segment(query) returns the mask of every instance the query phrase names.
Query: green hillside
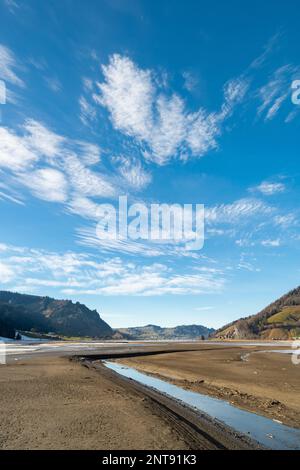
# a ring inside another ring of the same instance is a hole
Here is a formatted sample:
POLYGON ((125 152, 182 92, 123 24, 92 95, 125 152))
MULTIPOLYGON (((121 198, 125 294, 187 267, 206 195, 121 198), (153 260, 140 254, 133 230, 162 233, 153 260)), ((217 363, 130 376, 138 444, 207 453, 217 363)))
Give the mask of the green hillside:
POLYGON ((271 324, 278 323, 287 323, 300 322, 300 306, 290 306, 288 307, 284 307, 281 311, 274 315, 272 315, 269 319, 268 317, 267 323, 271 324))
POLYGON ((296 288, 269 305, 257 314, 237 320, 216 331, 214 336, 223 339, 285 339, 289 339, 300 338, 300 287, 296 288))

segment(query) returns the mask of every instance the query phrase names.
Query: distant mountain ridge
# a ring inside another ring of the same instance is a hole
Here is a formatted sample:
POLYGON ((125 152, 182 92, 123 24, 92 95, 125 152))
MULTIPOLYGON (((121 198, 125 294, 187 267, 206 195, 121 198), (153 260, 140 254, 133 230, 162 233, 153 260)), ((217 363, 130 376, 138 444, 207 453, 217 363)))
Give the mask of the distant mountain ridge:
POLYGON ((65 336, 82 336, 100 338, 113 336, 113 331, 109 325, 101 319, 96 310, 91 310, 83 304, 78 302, 74 303, 69 300, 57 300, 53 298, 15 293, 6 291, 0 291, 0 336, 13 337, 15 330, 29 331, 41 333, 52 333, 65 336))
POLYGON ((184 325, 178 326, 171 328, 165 328, 155 325, 150 324, 142 327, 120 328, 116 331, 125 338, 129 339, 138 340, 153 340, 188 339, 197 339, 202 337, 206 338, 216 330, 200 325, 184 325))
POLYGON ((11 338, 15 336, 17 330, 45 334, 51 334, 64 336, 125 339, 130 340, 147 340, 198 339, 211 337, 225 339, 291 339, 300 337, 300 285, 281 297, 258 313, 232 322, 217 330, 200 325, 182 325, 171 328, 165 328, 155 325, 148 325, 141 327, 121 328, 113 330, 106 322, 102 320, 96 310, 91 310, 83 304, 78 302, 74 303, 69 300, 58 300, 54 298, 16 293, 5 291, 0 291, 0 336, 11 338))
POLYGON ((214 337, 222 339, 253 339, 257 338, 264 339, 292 339, 300 337, 300 285, 281 297, 277 300, 269 305, 257 314, 237 320, 223 327, 215 332, 214 337))

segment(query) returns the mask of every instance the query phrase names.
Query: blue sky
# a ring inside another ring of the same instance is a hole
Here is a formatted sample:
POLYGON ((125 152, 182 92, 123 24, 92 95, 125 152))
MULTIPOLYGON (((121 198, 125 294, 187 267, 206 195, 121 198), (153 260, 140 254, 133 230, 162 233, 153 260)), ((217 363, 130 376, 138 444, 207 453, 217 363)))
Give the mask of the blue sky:
POLYGON ((0 282, 3 289, 78 300, 97 310, 113 326, 132 326, 153 323, 165 326, 194 323, 217 327, 242 316, 252 314, 299 283, 299 141, 300 107, 291 102, 291 81, 300 78, 300 34, 298 24, 299 8, 294 1, 278 2, 199 1, 49 0, 0 0, 0 80, 5 82, 7 93, 6 105, 1 105, 0 148, 0 282), (176 244, 130 243, 113 244, 105 243, 96 238, 97 209, 100 203, 116 203, 120 195, 127 195, 131 202, 205 204, 205 244, 200 252, 188 252, 176 244))

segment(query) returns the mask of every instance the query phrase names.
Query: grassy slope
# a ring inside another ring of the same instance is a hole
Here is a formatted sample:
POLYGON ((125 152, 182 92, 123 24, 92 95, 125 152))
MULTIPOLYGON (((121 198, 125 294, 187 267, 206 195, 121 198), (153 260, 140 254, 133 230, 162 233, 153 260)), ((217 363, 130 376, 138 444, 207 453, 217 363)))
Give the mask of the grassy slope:
POLYGON ((238 320, 226 325, 215 333, 215 337, 225 338, 248 339, 253 338, 274 339, 291 339, 300 337, 300 287, 297 287, 268 306, 257 314, 238 320))
POLYGON ((287 307, 284 307, 281 311, 274 315, 269 318, 268 317, 267 323, 271 324, 276 323, 289 323, 300 322, 300 306, 291 306, 287 307))

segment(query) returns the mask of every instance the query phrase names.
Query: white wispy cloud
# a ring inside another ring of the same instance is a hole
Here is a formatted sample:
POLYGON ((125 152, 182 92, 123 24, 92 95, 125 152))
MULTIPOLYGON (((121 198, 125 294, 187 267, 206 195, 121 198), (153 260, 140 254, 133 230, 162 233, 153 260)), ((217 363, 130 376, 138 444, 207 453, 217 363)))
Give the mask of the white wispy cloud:
POLYGON ((259 185, 250 189, 250 191, 255 192, 253 191, 259 192, 265 195, 270 196, 274 194, 281 193, 285 191, 286 187, 284 183, 278 182, 270 182, 264 181, 259 185))
POLYGON ((240 238, 242 239, 237 239, 235 240, 235 244, 240 247, 248 247, 255 246, 255 242, 251 240, 248 238, 240 238))
POLYGON ((115 195, 115 189, 112 183, 110 183, 108 176, 91 170, 82 163, 79 158, 73 155, 66 155, 63 161, 63 167, 68 177, 68 178, 77 194, 88 196, 111 197, 115 195))
MULTIPOLYGON (((285 237, 292 237, 292 229, 297 226, 297 219, 295 213, 282 213, 279 207, 269 205, 260 199, 252 198, 242 198, 231 203, 205 207, 205 247, 212 236, 219 236, 230 240, 238 246, 243 247, 253 247, 261 244, 263 240, 269 239, 270 235, 278 238, 282 236, 282 230, 285 230, 285 237)), ((111 253, 117 252, 126 255, 138 255, 144 258, 159 256, 198 259, 203 257, 202 252, 186 250, 186 240, 150 240, 144 239, 140 240, 122 239, 104 239, 98 237, 95 226, 89 225, 77 229, 78 243, 90 248, 96 249, 100 252, 111 253)), ((89 200, 79 200, 79 206, 74 210, 96 222, 98 206, 89 200)))
POLYGON ((287 212, 277 205, 270 205, 259 199, 253 198, 243 198, 228 204, 222 204, 211 207, 206 207, 205 211, 206 231, 207 236, 206 243, 210 235, 214 236, 218 235, 232 240, 238 246, 242 248, 248 247, 265 246, 277 246, 276 243, 284 237, 285 241, 292 241, 294 237, 294 233, 298 226, 298 221, 297 212, 287 212))
POLYGON ((18 133, 6 127, 0 127, 0 167, 9 169, 13 171, 26 169, 31 167, 43 157, 47 157, 51 161, 55 158, 60 156, 62 149, 62 145, 65 141, 65 139, 46 128, 43 124, 33 120, 27 120, 22 127, 21 132, 18 133))
POLYGON ((99 92, 92 94, 95 102, 107 108, 114 128, 127 136, 134 138, 146 158, 160 165, 166 164, 170 159, 178 157, 186 158, 187 153, 200 157, 217 146, 216 138, 220 135, 223 121, 230 115, 236 103, 242 100, 248 86, 241 78, 228 83, 225 88, 224 104, 218 112, 211 113, 202 108, 195 112, 189 112, 183 99, 177 94, 167 95, 161 91, 153 71, 141 69, 128 57, 115 54, 110 57, 108 65, 101 66, 105 81, 97 83, 99 92))
MULTIPOLYGON (((129 238, 127 239, 106 239, 98 237, 97 235, 95 226, 88 226, 77 229, 78 243, 83 246, 96 249, 100 252, 105 253, 117 253, 125 255, 136 255, 144 257, 156 257, 160 256, 171 257, 184 257, 192 259, 202 259, 202 254, 197 251, 190 251, 186 249, 185 241, 177 240, 166 241, 162 240, 133 240, 129 238)), ((81 200, 72 202, 72 204, 80 204, 75 210, 82 215, 86 214, 87 219, 90 213, 90 218, 97 220, 97 212, 98 206, 95 204, 90 204, 90 201, 81 200)), ((73 211, 71 207, 69 211, 73 211)))
POLYGON ((31 66, 33 66, 36 70, 41 71, 45 71, 48 67, 47 61, 42 57, 38 58, 34 57, 30 57, 27 59, 27 63, 31 66))
POLYGON ((223 106, 225 110, 229 113, 231 112, 233 107, 237 104, 242 102, 249 88, 249 78, 244 77, 242 76, 229 80, 224 86, 224 94, 225 102, 223 106))
POLYGON ((107 107, 111 114, 111 118, 115 127, 128 135, 139 138, 146 141, 150 138, 152 117, 152 107, 155 94, 155 90, 150 71, 140 69, 128 58, 116 54, 111 57, 108 65, 103 65, 102 69, 105 79, 104 83, 98 83, 98 85, 101 95, 94 95, 95 101, 107 107))
POLYGON ((47 85, 49 89, 56 93, 60 92, 62 89, 62 85, 58 78, 54 77, 47 76, 45 79, 47 85))
POLYGON ((10 12, 14 14, 20 7, 20 3, 15 0, 4 0, 4 3, 7 7, 10 12))
POLYGON ((217 148, 217 138, 220 134, 220 119, 218 114, 208 113, 205 110, 201 109, 198 112, 194 113, 188 117, 189 124, 187 130, 186 137, 186 141, 189 147, 194 155, 202 156, 209 151, 217 148))
POLYGON ((256 247, 260 246, 267 247, 276 247, 281 246, 283 242, 288 243, 295 241, 295 233, 298 233, 298 226, 299 226, 297 214, 291 213, 284 214, 277 208, 273 207, 271 212, 268 215, 268 217, 256 217, 254 224, 252 219, 250 219, 248 224, 243 227, 241 223, 235 231, 235 234, 231 237, 235 239, 235 244, 242 248, 256 247), (236 237, 240 235, 240 239, 236 237))
POLYGON ((293 110, 289 112, 287 116, 286 117, 284 122, 287 124, 291 122, 299 115, 300 111, 299 106, 295 106, 293 110))
POLYGON ((5 284, 13 280, 14 276, 14 272, 11 266, 0 261, 0 283, 1 281, 4 285, 5 284))
POLYGON ((10 170, 20 170, 32 166, 34 162, 38 161, 38 155, 36 155, 34 151, 31 150, 27 142, 23 138, 19 136, 13 131, 1 126, 0 129, 0 167, 9 169, 10 170))
POLYGON ((249 198, 244 198, 229 204, 223 204, 212 207, 206 208, 205 215, 206 222, 209 224, 216 223, 227 223, 236 224, 237 222, 241 223, 247 222, 251 217, 260 216, 264 216, 273 212, 274 210, 273 208, 265 204, 264 202, 257 199, 249 198))
POLYGON ((83 77, 82 79, 83 87, 85 92, 89 92, 92 91, 94 86, 93 81, 92 79, 87 77, 83 77))
POLYGON ((263 52, 257 57, 253 60, 250 66, 250 69, 256 69, 261 68, 269 57, 279 45, 279 41, 282 35, 282 32, 278 32, 271 36, 266 43, 263 48, 263 52))
POLYGON ((24 205, 24 202, 20 199, 17 197, 13 196, 10 194, 6 192, 0 191, 0 200, 7 200, 11 202, 15 203, 19 205, 24 205))
POLYGON ((90 166, 94 165, 100 162, 101 158, 101 151, 98 145, 90 143, 90 142, 76 140, 74 143, 75 148, 73 149, 73 153, 77 153, 80 157, 80 158, 85 165, 90 166))
POLYGON ((87 126, 88 126, 93 122, 96 120, 97 113, 95 108, 82 94, 79 99, 80 115, 80 119, 83 124, 87 126))
POLYGON ((279 239, 265 239, 267 240, 262 240, 261 243, 263 246, 268 247, 278 247, 282 244, 281 243, 279 239))
POLYGON ((18 68, 19 70, 19 65, 15 56, 13 52, 9 48, 2 44, 0 44, 0 78, 8 83, 12 84, 19 87, 24 87, 25 85, 23 81, 17 74, 18 68))
MULTIPOLYGON (((154 162, 161 164, 165 163, 177 153, 186 138, 187 128, 189 123, 185 114, 184 103, 180 96, 174 95, 169 98, 159 95, 156 102, 157 110, 156 120, 154 121, 150 130, 150 137, 148 141, 154 157, 154 162)), ((152 155, 148 153, 149 158, 152 159, 152 155)))
POLYGON ((30 189, 34 195, 40 199, 52 202, 65 202, 67 198, 68 188, 67 181, 63 173, 55 169, 51 168, 43 168, 35 171, 24 173, 20 173, 18 177, 19 180, 22 184, 30 189))
POLYGON ((251 263, 243 260, 241 260, 238 264, 236 269, 243 270, 251 272, 260 272, 260 268, 257 267, 251 263))
POLYGON ((44 200, 63 203, 70 199, 74 201, 84 197, 113 197, 116 193, 115 177, 102 171, 93 170, 89 167, 100 163, 101 158, 99 146, 88 142, 73 140, 55 133, 43 124, 34 120, 29 119, 19 128, 18 133, 8 128, 0 127, 0 168, 9 173, 2 175, 9 180, 9 175, 14 175, 10 179, 10 184, 22 185, 31 190, 33 195, 44 200))
POLYGON ((291 227, 297 224, 297 218, 296 214, 292 213, 289 213, 285 214, 275 215, 274 220, 275 225, 281 226, 282 228, 286 228, 291 227))
POLYGON ((135 158, 129 157, 122 155, 123 156, 114 157, 112 160, 115 166, 116 170, 122 177, 126 186, 138 190, 145 188, 151 181, 151 174, 145 170, 145 169, 142 165, 141 161, 135 158))
POLYGON ((170 294, 176 295, 192 295, 204 293, 214 293, 222 290, 224 283, 224 279, 216 279, 209 275, 192 274, 180 275, 167 275, 162 271, 160 266, 153 265, 147 269, 143 268, 140 270, 135 266, 123 276, 118 284, 108 285, 92 291, 83 291, 88 294, 92 292, 107 295, 133 295, 154 296, 170 294))
POLYGON ((62 145, 66 142, 65 138, 48 129, 46 126, 41 123, 31 119, 28 119, 25 123, 23 127, 26 133, 27 133, 23 139, 23 141, 28 147, 31 151, 35 151, 39 156, 45 156, 50 158, 54 158, 59 156, 62 150, 62 145))
POLYGON ((220 273, 210 272, 198 272, 190 268, 179 275, 171 268, 161 263, 139 264, 131 262, 123 261, 118 257, 98 261, 95 257, 74 252, 60 253, 51 252, 23 247, 17 247, 0 244, 0 281, 12 286, 21 285, 28 291, 46 287, 59 289, 62 294, 73 295, 87 294, 100 295, 153 295, 176 294, 184 295, 188 294, 213 293, 221 291, 225 283, 225 279, 220 273))
MULTIPOLYGON (((67 210, 71 213, 75 214, 87 219, 98 221, 98 213, 99 205, 91 199, 81 195, 74 195, 69 201, 67 205, 67 210)), ((95 232, 95 227, 93 231, 95 232)))
POLYGON ((265 120, 270 120, 274 118, 286 100, 289 99, 291 91, 290 90, 292 81, 299 76, 299 68, 289 64, 277 69, 267 83, 263 86, 262 86, 258 92, 258 96, 261 103, 257 110, 258 116, 263 116, 265 120))
POLYGON ((187 70, 182 73, 182 76, 184 80, 184 88, 191 92, 192 91, 197 87, 199 82, 198 78, 195 74, 190 71, 187 70))

